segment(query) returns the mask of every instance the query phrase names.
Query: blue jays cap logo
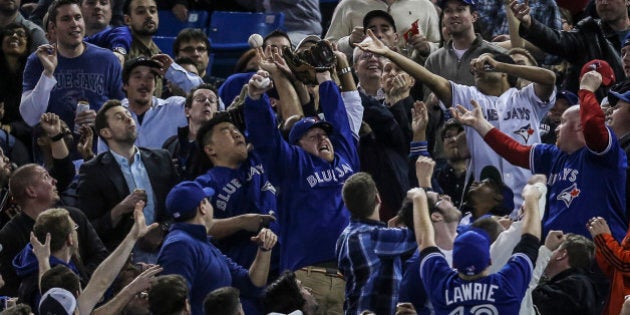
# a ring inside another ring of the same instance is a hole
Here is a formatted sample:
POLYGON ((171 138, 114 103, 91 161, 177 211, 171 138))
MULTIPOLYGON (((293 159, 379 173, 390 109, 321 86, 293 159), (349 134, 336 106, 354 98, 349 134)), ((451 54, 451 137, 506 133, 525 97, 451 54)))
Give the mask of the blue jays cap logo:
POLYGON ((564 202, 567 207, 567 208, 571 206, 572 201, 580 195, 581 191, 577 186, 577 183, 573 183, 572 185, 566 188, 560 192, 556 198, 558 200, 560 200, 564 202))

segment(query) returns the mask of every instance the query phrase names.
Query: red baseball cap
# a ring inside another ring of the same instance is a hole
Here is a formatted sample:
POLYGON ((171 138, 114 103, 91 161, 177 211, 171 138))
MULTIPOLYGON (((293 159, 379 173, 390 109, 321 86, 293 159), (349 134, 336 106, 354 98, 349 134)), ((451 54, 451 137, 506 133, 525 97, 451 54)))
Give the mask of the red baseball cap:
POLYGON ((611 67, 606 61, 598 59, 594 59, 585 64, 581 69, 579 79, 581 80, 582 76, 587 72, 594 70, 600 73, 602 77, 602 86, 608 86, 612 85, 616 81, 613 69, 611 67))

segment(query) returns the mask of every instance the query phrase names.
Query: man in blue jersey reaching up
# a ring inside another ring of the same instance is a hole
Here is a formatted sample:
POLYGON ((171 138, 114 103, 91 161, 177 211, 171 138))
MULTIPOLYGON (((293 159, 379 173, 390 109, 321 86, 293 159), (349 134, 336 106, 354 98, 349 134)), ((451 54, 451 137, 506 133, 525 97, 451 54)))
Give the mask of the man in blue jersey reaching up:
POLYGON ((259 71, 248 83, 248 96, 245 102, 245 121, 254 150, 260 155, 264 167, 273 185, 279 188, 278 214, 281 244, 280 257, 280 269, 292 269, 304 285, 311 288, 323 312, 342 313, 345 284, 337 267, 335 248, 337 239, 350 220, 343 204, 341 192, 344 181, 360 168, 356 147, 357 141, 351 129, 348 117, 337 85, 333 82, 329 71, 316 73, 319 84, 320 102, 326 121, 311 117, 300 119, 291 129, 288 142, 284 140, 277 127, 275 114, 265 93, 272 85, 263 88, 258 84, 270 75, 264 71, 259 71))
POLYGON ((429 297, 437 315, 444 314, 518 314, 522 300, 532 276, 534 264, 537 258, 541 232, 539 209, 539 199, 544 197, 545 177, 540 175, 533 176, 522 191, 524 220, 521 239, 507 264, 497 273, 489 274, 488 268, 490 264, 490 239, 486 232, 476 228, 472 228, 456 237, 453 247, 453 270, 448 264, 444 256, 436 246, 434 238, 434 230, 429 213, 426 194, 423 189, 415 188, 408 192, 408 198, 413 200, 414 212, 418 212, 420 216, 414 216, 414 228, 421 255, 420 273, 425 288, 429 288, 429 297))

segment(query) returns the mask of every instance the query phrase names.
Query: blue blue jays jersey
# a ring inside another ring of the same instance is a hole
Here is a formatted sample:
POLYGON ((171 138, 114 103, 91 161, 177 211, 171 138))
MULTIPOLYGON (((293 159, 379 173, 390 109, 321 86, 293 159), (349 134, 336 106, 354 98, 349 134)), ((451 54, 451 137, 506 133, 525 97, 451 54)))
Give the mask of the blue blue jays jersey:
MULTIPOLYGON (((210 201, 214 209, 214 217, 222 219, 249 213, 267 214, 271 211, 277 213, 276 189, 268 180, 263 167, 256 155, 250 152, 248 157, 237 170, 224 167, 212 167, 207 173, 197 177, 196 181, 205 187, 210 187, 216 190, 210 201)), ((255 233, 242 230, 230 236, 217 241, 217 246, 223 253, 242 266, 249 267, 255 258, 258 246, 249 240, 255 233)), ((278 229, 277 223, 273 222, 269 227, 277 233, 278 229)))
POLYGON ((559 150, 556 146, 543 144, 534 146, 530 154, 530 167, 534 173, 546 174, 548 181, 548 208, 543 218, 543 238, 549 230, 560 230, 583 235, 590 238, 590 234, 585 226, 589 219, 596 216, 601 216, 606 220, 615 239, 620 242, 625 236, 627 229, 627 217, 625 213, 625 191, 627 160, 626 154, 620 146, 616 137, 609 128, 609 137, 610 141, 607 148, 601 153, 595 153, 585 147, 569 155, 559 150))
POLYGON ((507 264, 498 272, 485 277, 470 281, 462 280, 455 270, 450 268, 443 254, 436 248, 428 248, 423 251, 420 267, 420 273, 425 288, 428 293, 436 315, 444 314, 453 315, 503 315, 518 314, 521 303, 533 273, 533 264, 529 257, 523 253, 517 253, 513 254, 507 264))
POLYGON ((280 268, 294 270, 320 262, 336 260, 335 247, 337 239, 349 222, 349 214, 343 203, 341 192, 345 180, 359 170, 359 160, 356 146, 357 142, 353 135, 347 113, 338 88, 334 82, 329 81, 319 84, 320 102, 326 119, 334 128, 329 137, 334 149, 334 159, 331 163, 307 152, 299 146, 290 144, 285 141, 277 128, 275 116, 270 106, 266 95, 255 101, 247 98, 245 104, 245 120, 254 149, 260 155, 271 182, 279 189, 278 206, 281 231, 280 235, 281 241, 280 268))

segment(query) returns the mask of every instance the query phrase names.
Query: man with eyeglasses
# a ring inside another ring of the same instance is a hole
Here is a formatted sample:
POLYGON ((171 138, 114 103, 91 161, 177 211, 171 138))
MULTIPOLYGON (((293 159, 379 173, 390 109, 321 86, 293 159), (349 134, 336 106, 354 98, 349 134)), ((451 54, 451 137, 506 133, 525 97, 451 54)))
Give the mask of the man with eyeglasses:
MULTIPOLYGON (((177 128, 187 126, 185 108, 185 98, 180 96, 172 96, 166 99, 162 99, 154 96, 156 85, 162 73, 163 64, 153 58, 139 57, 126 61, 123 70, 123 88, 127 96, 122 102, 122 106, 128 109, 136 123, 138 135, 134 142, 138 146, 148 148, 161 148, 165 141, 170 137, 177 134, 177 128)), ((106 147, 104 141, 98 141, 98 153, 105 151, 106 147)), ((173 61, 168 56, 162 55, 164 60, 173 61)))
MULTIPOLYGON (((60 199, 56 186, 56 180, 41 166, 34 164, 26 164, 12 172, 9 182, 9 187, 15 201, 21 209, 21 213, 11 219, 0 231, 0 245, 3 249, 0 253, 0 273, 6 284, 0 289, 0 294, 11 296, 17 296, 20 282, 12 263, 13 258, 29 243, 29 236, 37 217, 46 210, 59 205, 60 199)), ((82 211, 76 208, 64 206, 72 219, 78 226, 77 233, 81 242, 78 247, 78 255, 72 257, 72 261, 89 275, 93 272, 96 268, 107 256, 107 250, 88 219, 82 211)))
POLYGON ((223 83, 222 79, 211 76, 207 71, 209 63, 209 53, 211 46, 207 36, 202 30, 191 28, 185 28, 179 32, 173 44, 173 53, 176 58, 187 57, 193 60, 195 63, 199 72, 199 76, 207 83, 210 83, 218 87, 223 83))
POLYGON ((179 127, 176 134, 167 139, 163 144, 163 148, 168 150, 171 154, 172 159, 175 161, 181 177, 186 180, 191 180, 205 172, 201 164, 202 154, 197 141, 198 132, 202 127, 206 123, 213 118, 218 110, 219 102, 216 89, 214 86, 204 83, 191 91, 186 97, 185 106, 185 114, 188 121, 188 125, 183 127, 179 127))

